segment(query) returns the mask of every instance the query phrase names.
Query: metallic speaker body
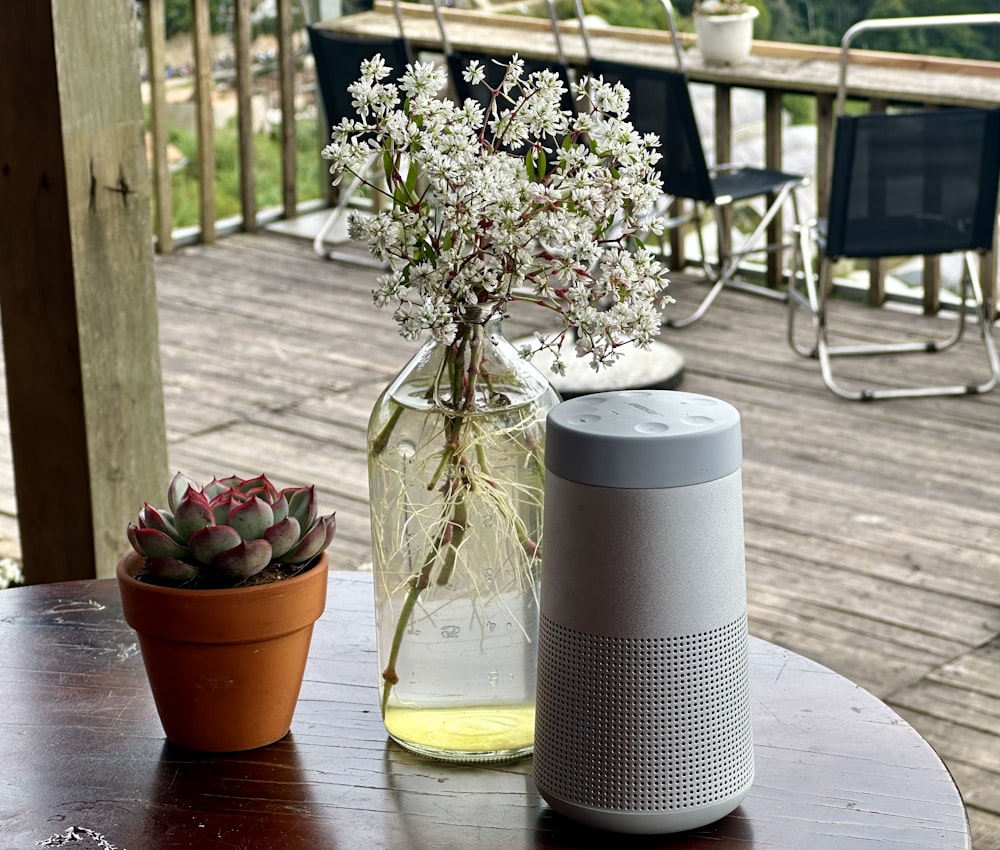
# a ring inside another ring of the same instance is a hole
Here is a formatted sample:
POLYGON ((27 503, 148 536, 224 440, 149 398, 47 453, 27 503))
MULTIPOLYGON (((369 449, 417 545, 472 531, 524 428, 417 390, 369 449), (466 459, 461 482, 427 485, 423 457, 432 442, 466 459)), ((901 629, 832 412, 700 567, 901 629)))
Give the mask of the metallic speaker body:
POLYGON ((698 828, 731 813, 750 790, 754 776, 748 665, 739 414, 729 404, 704 396, 664 391, 599 393, 564 402, 549 413, 546 440, 546 475, 534 769, 537 788, 552 808, 580 822, 617 832, 662 833, 698 828))

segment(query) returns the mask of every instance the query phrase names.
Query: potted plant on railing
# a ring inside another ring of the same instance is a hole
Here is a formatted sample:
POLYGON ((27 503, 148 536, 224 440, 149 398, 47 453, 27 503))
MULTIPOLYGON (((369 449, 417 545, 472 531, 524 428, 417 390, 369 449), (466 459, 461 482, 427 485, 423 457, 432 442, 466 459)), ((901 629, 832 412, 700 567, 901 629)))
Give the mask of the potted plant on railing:
POLYGON ((125 619, 138 635, 140 648, 159 717, 169 742, 191 749, 218 752, 246 750, 270 744, 288 733, 303 677, 313 626, 325 607, 329 559, 325 551, 335 534, 335 514, 318 515, 314 486, 278 489, 263 475, 248 480, 235 476, 211 481, 204 488, 178 472, 168 486, 167 508, 158 509, 146 503, 126 532, 133 549, 118 562, 117 575, 125 619))
POLYGON ((756 7, 742 0, 697 0, 692 9, 699 50, 705 62, 709 64, 735 64, 741 62, 750 54, 753 35, 753 24, 759 13, 756 7))

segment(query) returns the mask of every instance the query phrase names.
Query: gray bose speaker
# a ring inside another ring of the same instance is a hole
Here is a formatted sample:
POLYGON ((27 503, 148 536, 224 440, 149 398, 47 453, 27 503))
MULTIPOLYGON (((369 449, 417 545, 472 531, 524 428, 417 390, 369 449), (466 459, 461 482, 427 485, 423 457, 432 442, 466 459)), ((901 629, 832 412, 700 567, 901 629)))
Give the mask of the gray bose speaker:
POLYGON ((560 403, 548 413, 534 770, 537 789, 553 809, 584 824, 625 833, 667 833, 702 827, 732 812, 751 789, 754 771, 749 684, 741 471, 742 449, 739 414, 731 405, 711 397, 671 391, 629 391, 592 394, 560 403))

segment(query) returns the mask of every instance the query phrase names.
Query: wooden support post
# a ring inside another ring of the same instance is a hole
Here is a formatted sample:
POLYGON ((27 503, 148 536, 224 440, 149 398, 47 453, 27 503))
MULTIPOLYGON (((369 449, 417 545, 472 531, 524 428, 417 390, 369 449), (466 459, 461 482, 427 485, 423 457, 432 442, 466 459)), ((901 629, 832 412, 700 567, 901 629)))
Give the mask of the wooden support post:
MULTIPOLYGON (((768 90, 765 94, 765 167, 781 171, 782 167, 782 153, 783 149, 782 134, 783 127, 782 112, 782 96, 780 91, 768 90)), ((783 252, 779 249, 766 254, 766 285, 777 290, 783 283, 783 252)), ((767 228, 767 242, 771 245, 779 245, 785 242, 787 237, 784 217, 785 209, 779 214, 767 228)), ((774 195, 768 197, 768 206, 774 201, 774 195)))
POLYGON ((150 180, 144 149, 142 112, 136 63, 137 39, 134 4, 125 0, 35 0, 6 7, 0 42, 0 302, 18 516, 26 580, 31 583, 112 575, 118 555, 126 549, 125 528, 144 500, 162 492, 168 477, 151 233, 150 180))

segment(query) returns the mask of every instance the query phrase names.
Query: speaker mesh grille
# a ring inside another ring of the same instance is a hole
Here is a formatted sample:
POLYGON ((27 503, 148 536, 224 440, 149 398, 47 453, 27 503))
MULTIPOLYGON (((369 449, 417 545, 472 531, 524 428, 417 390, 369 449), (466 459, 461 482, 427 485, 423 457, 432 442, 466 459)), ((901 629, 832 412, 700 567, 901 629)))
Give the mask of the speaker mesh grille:
POLYGON ((556 624, 541 616, 534 768, 538 786, 563 799, 604 809, 649 812, 661 812, 712 804, 744 790, 753 778, 753 754, 747 649, 747 617, 710 632, 674 638, 617 638, 581 633, 556 624))

